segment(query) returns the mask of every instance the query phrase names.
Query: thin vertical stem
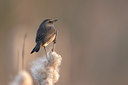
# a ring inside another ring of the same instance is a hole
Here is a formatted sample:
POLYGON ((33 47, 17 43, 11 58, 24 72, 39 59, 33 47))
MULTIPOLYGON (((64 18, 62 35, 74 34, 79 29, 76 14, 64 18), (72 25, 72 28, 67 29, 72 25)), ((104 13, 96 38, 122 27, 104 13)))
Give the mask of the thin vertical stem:
POLYGON ((47 60, 49 61, 48 58, 47 53, 45 45, 44 48, 47 60))
POLYGON ((25 34, 23 42, 22 55, 22 70, 24 70, 24 56, 25 44, 25 40, 27 36, 27 34, 25 34))
POLYGON ((18 73, 20 69, 19 66, 19 49, 17 52, 17 71, 18 73))

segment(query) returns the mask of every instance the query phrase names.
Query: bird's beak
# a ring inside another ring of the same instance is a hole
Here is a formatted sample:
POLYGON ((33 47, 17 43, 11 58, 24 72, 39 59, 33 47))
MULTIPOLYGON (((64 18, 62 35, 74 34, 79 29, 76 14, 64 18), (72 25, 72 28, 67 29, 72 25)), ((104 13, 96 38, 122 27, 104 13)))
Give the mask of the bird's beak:
POLYGON ((51 21, 54 22, 58 21, 58 19, 57 19, 53 20, 51 21))

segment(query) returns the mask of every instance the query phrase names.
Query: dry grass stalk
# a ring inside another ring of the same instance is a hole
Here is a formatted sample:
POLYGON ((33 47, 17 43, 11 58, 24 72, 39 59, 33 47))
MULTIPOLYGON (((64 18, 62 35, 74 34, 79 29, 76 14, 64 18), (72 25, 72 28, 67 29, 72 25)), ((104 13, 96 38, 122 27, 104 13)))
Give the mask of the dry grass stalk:
POLYGON ((24 58, 25 46, 25 41, 27 37, 27 33, 26 35, 25 33, 23 42, 22 55, 22 70, 24 70, 24 58))

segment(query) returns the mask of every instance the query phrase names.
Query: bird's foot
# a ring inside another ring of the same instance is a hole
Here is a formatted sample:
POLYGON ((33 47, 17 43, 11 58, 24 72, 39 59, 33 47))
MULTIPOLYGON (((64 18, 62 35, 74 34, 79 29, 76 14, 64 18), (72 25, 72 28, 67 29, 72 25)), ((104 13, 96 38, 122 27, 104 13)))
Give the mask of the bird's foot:
POLYGON ((54 48, 52 48, 52 53, 54 50, 54 48))

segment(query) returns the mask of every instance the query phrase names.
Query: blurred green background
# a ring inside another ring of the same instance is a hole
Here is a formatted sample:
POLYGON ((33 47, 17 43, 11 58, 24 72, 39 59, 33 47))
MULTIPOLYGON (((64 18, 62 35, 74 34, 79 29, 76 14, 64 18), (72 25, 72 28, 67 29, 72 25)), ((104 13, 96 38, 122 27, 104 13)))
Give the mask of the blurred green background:
MULTIPOLYGON (((55 23, 55 28, 59 31, 57 39, 56 52, 62 55, 63 59, 60 72, 60 79, 56 85, 128 85, 128 0, 0 0, 0 85, 8 85, 9 83, 14 77, 21 68, 21 62, 23 42, 24 36, 27 32, 27 37, 25 43, 25 68, 29 70, 30 66, 32 60, 41 56, 45 55, 44 49, 42 48, 39 53, 35 53, 30 56, 30 52, 35 45, 35 38, 37 29, 40 24, 44 19, 49 18, 55 19, 56 18, 60 20, 55 23), (18 55, 19 57, 19 65, 18 62, 18 55)), ((52 45, 48 45, 47 50, 49 51, 52 45)))

